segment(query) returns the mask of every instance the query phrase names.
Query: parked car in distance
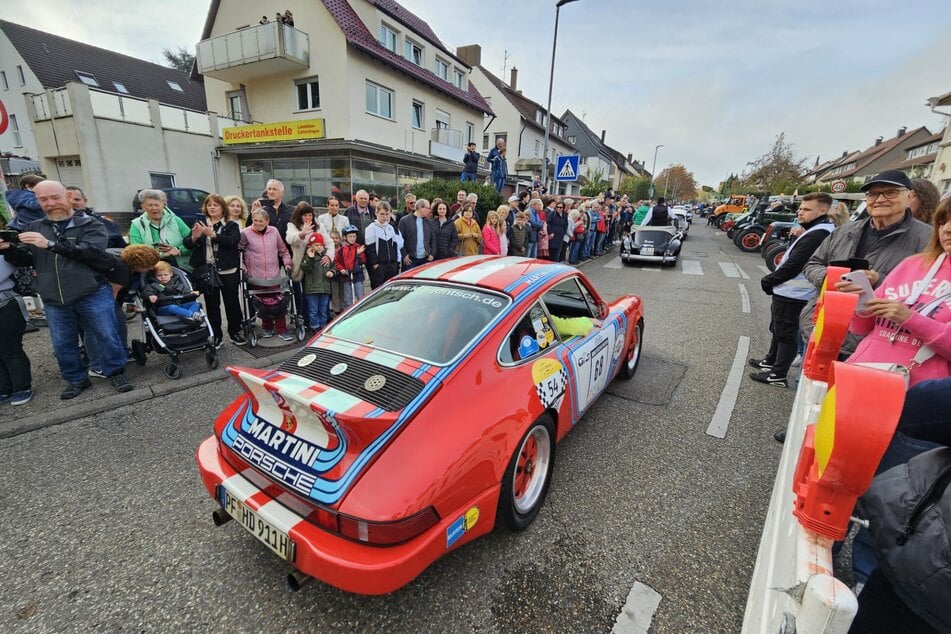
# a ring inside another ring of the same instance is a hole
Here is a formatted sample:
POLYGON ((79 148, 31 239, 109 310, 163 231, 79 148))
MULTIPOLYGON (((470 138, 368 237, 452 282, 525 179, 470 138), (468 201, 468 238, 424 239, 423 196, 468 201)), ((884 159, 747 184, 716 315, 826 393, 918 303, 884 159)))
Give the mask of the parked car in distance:
MULTIPOLYGON (((159 190, 166 193, 168 200, 168 207, 190 227, 201 214, 201 208, 209 192, 200 189, 190 188, 168 188, 159 190)), ((138 198, 139 189, 133 199, 132 205, 134 218, 141 214, 141 204, 138 198)))

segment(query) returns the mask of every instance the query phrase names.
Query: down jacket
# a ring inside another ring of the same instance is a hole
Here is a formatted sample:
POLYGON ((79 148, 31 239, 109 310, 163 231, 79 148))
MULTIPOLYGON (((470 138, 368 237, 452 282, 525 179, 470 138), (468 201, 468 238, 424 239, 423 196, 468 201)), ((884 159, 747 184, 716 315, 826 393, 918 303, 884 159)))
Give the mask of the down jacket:
POLYGON ((268 225, 263 233, 256 230, 251 226, 242 231, 238 249, 243 250, 243 258, 245 269, 250 278, 273 280, 279 279, 281 263, 290 272, 292 262, 290 253, 284 240, 277 228, 268 225))
POLYGON ((868 490, 858 502, 857 513, 868 520, 880 559, 880 567, 900 598, 914 613, 940 631, 951 631, 951 540, 949 534, 951 515, 951 448, 941 447, 924 453, 877 476, 868 490))

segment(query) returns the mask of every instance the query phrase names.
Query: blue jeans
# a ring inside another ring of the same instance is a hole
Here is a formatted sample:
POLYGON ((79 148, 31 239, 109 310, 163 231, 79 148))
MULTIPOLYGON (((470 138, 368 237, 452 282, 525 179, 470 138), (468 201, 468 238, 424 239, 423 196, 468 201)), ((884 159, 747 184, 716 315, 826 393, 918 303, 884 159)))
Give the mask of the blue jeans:
POLYGON ((580 238, 570 242, 569 253, 568 260, 569 264, 575 264, 578 262, 581 245, 582 244, 580 238))
POLYGON ((605 243, 606 237, 606 233, 602 232, 596 234, 595 249, 595 254, 599 255, 603 254, 604 250, 605 243))
POLYGON ((161 306, 156 309, 156 314, 162 316, 174 316, 186 318, 191 318, 193 314, 201 309, 200 303, 194 301, 178 304, 169 304, 161 306))
POLYGON ((537 242, 533 242, 526 245, 527 250, 526 257, 531 258, 537 258, 537 242))
POLYGON ((308 294, 305 296, 307 301, 310 323, 313 328, 319 329, 326 325, 329 319, 329 307, 331 297, 329 293, 323 293, 319 294, 308 294))
MULTIPOLYGON (((102 365, 98 343, 94 337, 86 337, 80 327, 80 337, 84 344, 89 362, 89 367, 102 372, 102 365)), ((114 302, 119 336, 124 349, 128 347, 128 328, 125 314, 121 303, 114 302)))
POLYGON ((95 338, 103 373, 110 377, 122 373, 127 361, 126 349, 120 339, 112 290, 109 285, 103 285, 97 290, 69 305, 46 304, 46 313, 53 349, 63 378, 70 384, 79 384, 88 380, 86 367, 82 363, 78 344, 80 327, 84 330, 87 341, 95 338))
MULTIPOLYGON (((361 273, 358 279, 353 279, 352 283, 348 278, 342 278, 343 294, 343 307, 347 308, 364 297, 364 280, 361 273)), ((357 277, 352 272, 351 275, 357 277)))
POLYGON ((592 230, 587 233, 586 236, 582 251, 582 257, 586 259, 591 257, 593 251, 596 232, 592 230))
POLYGON ((497 192, 501 193, 505 183, 505 176, 493 176, 492 178, 493 184, 497 192))
POLYGON ((472 173, 462 172, 460 176, 460 180, 464 182, 477 182, 477 173, 472 173))

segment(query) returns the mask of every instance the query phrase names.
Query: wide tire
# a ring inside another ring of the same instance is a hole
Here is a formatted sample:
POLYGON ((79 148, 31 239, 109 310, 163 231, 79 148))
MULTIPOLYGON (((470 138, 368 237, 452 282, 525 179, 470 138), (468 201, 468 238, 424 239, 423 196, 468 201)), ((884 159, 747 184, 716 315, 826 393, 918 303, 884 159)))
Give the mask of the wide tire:
POLYGON ((779 244, 774 244, 766 251, 765 258, 765 263, 770 271, 775 271, 779 264, 788 247, 787 245, 779 244))
POLYGON ((518 448, 512 457, 502 480, 497 517, 497 523, 512 531, 521 531, 528 527, 536 517, 543 504, 550 484, 555 462, 555 433, 554 422, 548 414, 544 414, 533 423, 519 442, 518 448))
POLYGON ((760 229, 750 228, 742 231, 738 234, 735 241, 740 250, 744 252, 751 253, 758 251, 764 232, 760 229))
POLYGON ((634 331, 633 341, 622 360, 619 376, 625 380, 631 379, 636 372, 641 355, 643 334, 643 322, 639 321, 636 325, 634 331))

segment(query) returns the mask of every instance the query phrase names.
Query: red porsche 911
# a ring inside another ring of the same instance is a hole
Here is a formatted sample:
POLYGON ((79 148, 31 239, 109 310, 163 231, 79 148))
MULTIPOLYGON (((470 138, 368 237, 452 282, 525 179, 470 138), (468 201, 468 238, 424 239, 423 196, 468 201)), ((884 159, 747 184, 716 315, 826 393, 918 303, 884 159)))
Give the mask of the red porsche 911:
POLYGON ((392 592, 410 582, 435 560, 499 526, 518 531, 532 523, 543 504, 555 464, 556 444, 580 419, 617 374, 630 379, 639 363, 644 325, 642 301, 631 294, 606 305, 583 274, 570 266, 516 257, 472 256, 434 262, 398 276, 353 306, 276 370, 227 369, 245 391, 215 421, 214 434, 198 448, 197 459, 203 483, 218 505, 213 517, 218 526, 234 519, 294 568, 287 579, 294 590, 313 577, 351 593, 372 594, 392 592))

